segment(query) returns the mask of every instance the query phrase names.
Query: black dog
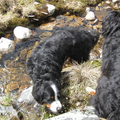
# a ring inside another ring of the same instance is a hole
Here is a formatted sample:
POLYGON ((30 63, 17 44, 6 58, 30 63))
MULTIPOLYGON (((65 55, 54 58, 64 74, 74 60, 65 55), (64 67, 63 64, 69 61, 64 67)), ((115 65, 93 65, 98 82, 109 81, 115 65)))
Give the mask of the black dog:
POLYGON ((101 71, 102 69, 102 74, 100 78, 98 80, 98 85, 96 89, 96 93, 91 99, 90 103, 94 106, 96 110, 96 114, 101 117, 107 118, 107 120, 120 120, 120 11, 115 11, 108 13, 106 17, 103 19, 102 26, 102 35, 104 36, 105 40, 103 46, 103 53, 102 62, 102 66, 101 71))
POLYGON ((34 83, 32 94, 38 103, 42 104, 46 104, 47 107, 54 113, 56 113, 61 110, 62 106, 59 100, 60 96, 60 87, 61 87, 59 79, 60 79, 61 75, 62 66, 64 62, 67 57, 70 57, 75 60, 79 63, 83 61, 87 61, 89 58, 89 54, 91 50, 97 42, 98 41, 99 33, 94 30, 89 30, 89 32, 85 30, 77 28, 71 27, 66 27, 61 30, 50 37, 47 37, 49 38, 43 40, 35 49, 31 55, 31 56, 27 61, 27 69, 28 73, 33 81, 33 85, 34 83))

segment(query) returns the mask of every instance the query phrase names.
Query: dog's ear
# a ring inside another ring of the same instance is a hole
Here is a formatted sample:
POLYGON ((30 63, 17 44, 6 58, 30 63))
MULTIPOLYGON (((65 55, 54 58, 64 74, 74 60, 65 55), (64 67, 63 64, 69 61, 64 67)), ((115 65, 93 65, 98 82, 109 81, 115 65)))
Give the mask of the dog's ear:
POLYGON ((43 99, 43 91, 44 93, 43 87, 40 86, 42 85, 36 84, 33 86, 32 94, 36 101, 41 104, 43 99))

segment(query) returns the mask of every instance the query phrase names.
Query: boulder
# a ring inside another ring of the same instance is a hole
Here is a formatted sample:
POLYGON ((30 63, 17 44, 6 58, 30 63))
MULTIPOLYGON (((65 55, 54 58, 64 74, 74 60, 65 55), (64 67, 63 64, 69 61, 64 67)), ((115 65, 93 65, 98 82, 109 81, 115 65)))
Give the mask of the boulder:
POLYGON ((45 5, 49 8, 47 9, 49 14, 49 16, 53 15, 55 11, 55 6, 50 4, 45 5))
POLYGON ((32 35, 32 31, 29 29, 25 27, 19 26, 17 26, 13 31, 14 35, 17 39, 22 40, 30 38, 32 35))
POLYGON ((85 16, 86 20, 95 20, 95 14, 92 10, 91 12, 89 7, 86 8, 87 15, 85 16))
POLYGON ((3 37, 0 39, 0 52, 4 53, 8 53, 13 51, 15 47, 14 41, 11 40, 3 37))

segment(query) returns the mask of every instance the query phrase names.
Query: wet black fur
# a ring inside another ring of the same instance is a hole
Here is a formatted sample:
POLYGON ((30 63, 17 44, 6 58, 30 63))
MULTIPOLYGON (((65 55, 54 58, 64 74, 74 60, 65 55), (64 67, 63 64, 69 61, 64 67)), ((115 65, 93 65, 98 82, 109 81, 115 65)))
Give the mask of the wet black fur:
POLYGON ((120 120, 120 11, 114 11, 109 13, 108 13, 106 17, 103 19, 102 26, 102 35, 104 36, 105 40, 103 46, 102 65, 102 69, 101 67, 102 73, 102 74, 100 78, 98 80, 98 85, 96 89, 96 93, 95 96, 93 96, 90 102, 90 104, 94 106, 96 109, 96 114, 101 117, 107 118, 107 120, 120 120))
POLYGON ((67 57, 70 57, 80 63, 83 61, 87 61, 89 58, 89 54, 91 50, 97 42, 98 40, 99 35, 96 31, 91 29, 89 31, 73 27, 65 27, 67 28, 63 28, 60 31, 45 39, 41 42, 39 44, 34 50, 31 55, 29 59, 28 57, 27 64, 27 71, 33 82, 33 89, 32 94, 36 100, 37 102, 42 104, 46 102, 49 103, 51 102, 50 97, 44 96, 45 94, 49 96, 54 92, 51 90, 50 85, 54 83, 56 86, 58 90, 58 95, 60 91, 60 81, 62 66, 67 57))

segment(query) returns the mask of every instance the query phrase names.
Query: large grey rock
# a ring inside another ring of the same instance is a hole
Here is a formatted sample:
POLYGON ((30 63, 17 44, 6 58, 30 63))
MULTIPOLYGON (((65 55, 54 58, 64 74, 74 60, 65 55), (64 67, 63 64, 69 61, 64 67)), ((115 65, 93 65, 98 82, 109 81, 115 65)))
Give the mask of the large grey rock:
POLYGON ((58 116, 48 119, 46 120, 99 120, 98 116, 94 114, 94 108, 90 106, 88 107, 86 107, 84 111, 80 111, 79 109, 68 112, 58 116))
POLYGON ((23 90, 17 100, 18 102, 22 102, 27 104, 31 104, 35 103, 35 100, 33 96, 32 97, 32 92, 33 86, 30 86, 30 87, 23 90))
POLYGON ((0 114, 10 114, 11 117, 12 115, 17 117, 17 113, 15 109, 11 106, 4 106, 0 104, 0 114))

